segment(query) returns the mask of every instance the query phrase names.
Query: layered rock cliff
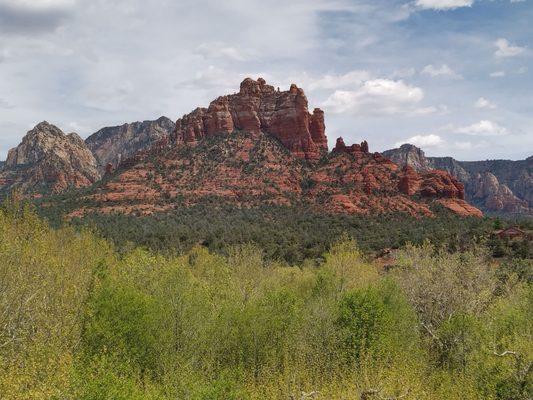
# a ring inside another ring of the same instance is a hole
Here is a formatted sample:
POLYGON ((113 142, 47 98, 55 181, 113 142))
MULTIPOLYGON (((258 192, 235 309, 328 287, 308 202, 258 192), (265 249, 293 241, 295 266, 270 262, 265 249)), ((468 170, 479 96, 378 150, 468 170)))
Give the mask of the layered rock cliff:
POLYGON ((154 121, 148 121, 129 123, 124 124, 120 126, 108 127, 103 128, 87 138, 85 142, 94 155, 99 165, 100 170, 103 171, 107 168, 116 168, 122 160, 129 158, 139 151, 148 149, 160 141, 167 141, 175 130, 175 123, 166 117, 161 117, 154 121))
POLYGON ((91 185, 100 178, 96 160, 81 138, 75 133, 65 134, 57 127, 46 122, 41 122, 26 134, 19 146, 9 151, 3 170, 0 174, 0 190, 5 192, 16 188, 26 192, 60 192, 70 188, 78 188, 91 185))
POLYGON ((176 122, 176 129, 173 139, 176 143, 194 144, 203 138, 218 133, 225 133, 230 134, 234 131, 239 130, 246 131, 254 134, 267 133, 275 137, 294 155, 299 158, 313 160, 317 159, 327 152, 327 139, 325 133, 324 112, 316 107, 311 115, 308 109, 308 101, 303 90, 293 84, 288 91, 281 91, 268 84, 261 78, 254 80, 247 78, 241 83, 239 92, 235 94, 219 97, 210 104, 208 108, 197 108, 191 113, 184 116, 176 122))
POLYGON ((450 157, 426 157, 423 151, 415 146, 408 144, 404 144, 399 148, 383 152, 384 156, 403 166, 407 165, 420 172, 425 172, 435 169, 445 170, 465 184, 465 196, 468 201, 489 212, 497 212, 519 214, 533 214, 533 157, 519 161, 501 160, 473 161, 465 162, 456 160, 450 157))

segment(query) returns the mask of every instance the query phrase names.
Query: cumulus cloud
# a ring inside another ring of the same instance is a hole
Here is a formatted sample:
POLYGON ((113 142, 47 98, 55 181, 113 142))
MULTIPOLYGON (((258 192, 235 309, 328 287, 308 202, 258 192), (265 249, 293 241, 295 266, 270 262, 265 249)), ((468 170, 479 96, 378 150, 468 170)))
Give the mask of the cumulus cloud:
POLYGON ((412 144, 416 146, 424 148, 431 147, 436 147, 441 145, 445 142, 443 140, 440 136, 433 134, 428 134, 426 135, 416 135, 399 142, 395 143, 395 147, 398 147, 406 143, 412 144))
POLYGON ((474 136, 502 136, 508 134, 508 130, 504 127, 494 122, 487 120, 482 120, 478 122, 471 125, 467 126, 460 127, 455 129, 456 133, 474 136))
POLYGON ((478 98, 474 105, 475 105, 476 108, 481 109, 494 109, 498 107, 493 103, 483 97, 479 97, 481 98, 478 98))
POLYGON ((506 57, 513 57, 517 56, 521 54, 525 51, 526 48, 510 44, 509 40, 502 38, 500 38, 493 43, 497 48, 494 54, 497 57, 505 58, 506 57))
POLYGON ((460 79, 463 77, 448 66, 448 65, 444 64, 439 67, 429 64, 431 65, 426 65, 423 69, 421 73, 433 77, 448 77, 454 79, 460 79))
POLYGON ((409 114, 414 112, 418 109, 418 105, 424 97, 424 93, 421 88, 407 84, 401 80, 398 81, 386 79, 372 79, 364 82, 354 90, 337 90, 327 98, 323 105, 327 110, 336 113, 348 113, 358 115, 378 115, 409 114))
POLYGON ((421 9, 444 10, 450 10, 463 7, 470 7, 474 4, 474 0, 416 0, 414 3, 415 7, 421 9))

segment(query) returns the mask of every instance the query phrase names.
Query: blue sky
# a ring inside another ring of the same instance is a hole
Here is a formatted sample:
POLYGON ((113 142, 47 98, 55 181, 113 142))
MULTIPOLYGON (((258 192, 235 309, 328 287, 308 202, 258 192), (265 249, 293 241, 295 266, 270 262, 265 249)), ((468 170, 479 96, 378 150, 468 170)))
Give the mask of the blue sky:
POLYGON ((291 0, 231 0, 225 1, 185 0, 0 0, 0 160, 38 121, 47 120, 67 132, 75 131, 85 137, 102 127, 166 115, 173 120, 220 95, 235 92, 244 77, 264 77, 268 82, 287 89, 292 81, 305 89, 311 108, 317 106, 325 109, 327 132, 331 146, 339 135, 349 142, 368 140, 372 151, 381 151, 409 141, 420 146, 430 155, 450 155, 462 160, 503 158, 518 159, 533 155, 533 5, 531 0, 291 0))

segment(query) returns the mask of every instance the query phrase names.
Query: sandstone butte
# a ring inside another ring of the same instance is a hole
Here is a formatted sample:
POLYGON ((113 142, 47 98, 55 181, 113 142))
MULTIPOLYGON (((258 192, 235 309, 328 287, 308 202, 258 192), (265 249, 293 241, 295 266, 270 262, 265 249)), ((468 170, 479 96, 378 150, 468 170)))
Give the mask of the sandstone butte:
POLYGON ((267 84, 264 79, 260 78, 256 81, 248 78, 241 83, 239 93, 218 98, 211 103, 208 108, 198 108, 176 122, 176 130, 173 138, 176 143, 194 143, 206 137, 216 133, 231 133, 236 130, 245 131, 256 134, 263 132, 274 136, 295 156, 302 159, 317 160, 327 151, 327 138, 325 134, 324 112, 316 107, 311 115, 308 110, 308 102, 303 90, 292 84, 289 90, 282 92, 267 84))
POLYGON ((80 208, 70 215, 77 216, 92 212, 117 212, 141 214, 170 211, 174 208, 208 202, 213 206, 225 202, 241 207, 251 207, 268 204, 279 205, 303 205, 317 212, 364 214, 384 214, 392 212, 404 212, 416 216, 433 216, 431 204, 438 204, 462 216, 482 216, 481 211, 464 201, 464 185, 446 172, 437 170, 418 172, 409 167, 403 168, 378 153, 371 153, 367 141, 347 146, 340 137, 334 149, 328 152, 323 110, 316 108, 310 113, 304 91, 293 84, 288 91, 281 91, 268 84, 261 78, 254 80, 247 78, 240 84, 240 92, 217 98, 206 108, 198 108, 179 119, 169 140, 161 140, 151 147, 123 161, 116 170, 108 168, 106 179, 97 184, 85 200, 91 205, 80 208))

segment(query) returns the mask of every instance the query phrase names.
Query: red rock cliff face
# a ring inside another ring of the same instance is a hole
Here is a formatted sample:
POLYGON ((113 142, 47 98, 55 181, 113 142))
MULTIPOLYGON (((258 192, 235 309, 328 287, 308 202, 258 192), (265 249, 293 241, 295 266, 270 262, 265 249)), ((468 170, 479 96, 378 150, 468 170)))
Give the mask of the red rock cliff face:
POLYGON ((176 130, 173 138, 176 143, 195 143, 202 138, 217 133, 231 133, 235 130, 241 130, 253 133, 265 132, 275 137, 294 155, 299 158, 313 160, 320 158, 327 150, 327 139, 325 133, 324 112, 316 107, 311 115, 308 109, 308 102, 303 90, 293 84, 288 91, 275 90, 273 86, 269 85, 260 77, 257 81, 247 78, 241 83, 239 93, 220 97, 213 101, 208 108, 198 108, 191 113, 183 117, 176 122, 176 130))
POLYGON ((464 200, 464 185, 445 171, 439 170, 432 170, 422 174, 417 173, 413 167, 406 165, 402 171, 398 186, 399 191, 410 196, 418 193, 425 198, 447 198, 464 200))

